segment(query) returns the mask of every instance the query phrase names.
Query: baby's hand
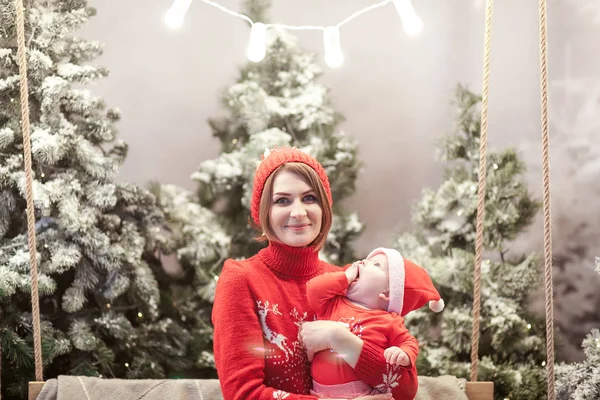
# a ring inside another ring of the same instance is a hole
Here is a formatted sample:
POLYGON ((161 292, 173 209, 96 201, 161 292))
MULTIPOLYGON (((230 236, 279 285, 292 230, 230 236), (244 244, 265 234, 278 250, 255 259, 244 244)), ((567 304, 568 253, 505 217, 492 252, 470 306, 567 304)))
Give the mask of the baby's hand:
POLYGON ((410 360, 407 354, 397 346, 391 346, 384 351, 384 357, 387 363, 394 365, 399 365, 405 367, 410 366, 410 360))
POLYGON ((348 280, 348 284, 352 283, 358 276, 359 272, 358 267, 358 265, 362 263, 362 261, 356 261, 347 269, 346 269, 345 273, 348 280))

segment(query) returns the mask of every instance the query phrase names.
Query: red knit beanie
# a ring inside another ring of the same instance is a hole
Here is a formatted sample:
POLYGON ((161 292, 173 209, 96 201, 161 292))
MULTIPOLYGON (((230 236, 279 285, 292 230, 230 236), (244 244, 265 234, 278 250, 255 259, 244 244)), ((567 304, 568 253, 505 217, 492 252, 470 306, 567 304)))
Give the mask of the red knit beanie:
POLYGON ((261 160, 257 168, 254 180, 251 205, 251 216, 256 224, 260 224, 259 213, 260 207, 260 203, 265 183, 269 176, 277 169, 284 164, 293 162, 302 163, 312 168, 318 175, 324 187, 330 207, 333 203, 329 181, 324 169, 318 161, 306 153, 296 148, 285 147, 268 150, 261 156, 261 160))

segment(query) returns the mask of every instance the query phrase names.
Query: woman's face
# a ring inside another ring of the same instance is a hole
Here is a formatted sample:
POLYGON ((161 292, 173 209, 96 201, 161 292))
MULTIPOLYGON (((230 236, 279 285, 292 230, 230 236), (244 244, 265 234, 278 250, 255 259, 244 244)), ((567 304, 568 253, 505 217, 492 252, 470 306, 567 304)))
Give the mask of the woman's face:
POLYGON ((300 176, 292 172, 283 170, 277 173, 273 180, 273 187, 272 202, 269 214, 269 223, 278 240, 287 245, 295 247, 304 247, 309 245, 316 239, 320 232, 322 223, 322 209, 315 192, 300 176))

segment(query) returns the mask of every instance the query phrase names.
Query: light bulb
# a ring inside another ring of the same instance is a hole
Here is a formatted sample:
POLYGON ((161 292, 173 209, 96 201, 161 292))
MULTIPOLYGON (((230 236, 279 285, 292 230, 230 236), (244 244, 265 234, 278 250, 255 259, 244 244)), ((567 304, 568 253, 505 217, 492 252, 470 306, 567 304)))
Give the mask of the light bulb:
POLYGON ((165 14, 165 16, 164 21, 167 26, 172 29, 176 29, 182 26, 184 19, 182 16, 177 14, 170 10, 165 14))
POLYGON ((409 35, 412 36, 418 35, 422 31, 423 25, 422 21, 414 9, 410 0, 394 0, 393 2, 396 9, 402 21, 405 32, 409 35))
POLYGON ((332 68, 336 68, 342 65, 344 58, 343 54, 341 50, 340 36, 339 29, 334 26, 327 26, 324 31, 324 41, 325 57, 325 61, 328 66, 332 68))
POLYGON ((246 53, 249 60, 253 62, 259 62, 265 58, 266 52, 266 36, 267 26, 262 23, 254 23, 251 28, 249 41, 247 51, 246 53))
POLYGON ((416 36, 420 34, 422 32, 423 26, 422 20, 417 16, 415 15, 414 19, 412 19, 409 21, 405 22, 403 26, 406 33, 410 36, 416 36))
POLYGON ((173 29, 179 28, 183 24, 185 15, 191 4, 193 0, 174 0, 173 4, 167 12, 164 18, 166 25, 173 29))

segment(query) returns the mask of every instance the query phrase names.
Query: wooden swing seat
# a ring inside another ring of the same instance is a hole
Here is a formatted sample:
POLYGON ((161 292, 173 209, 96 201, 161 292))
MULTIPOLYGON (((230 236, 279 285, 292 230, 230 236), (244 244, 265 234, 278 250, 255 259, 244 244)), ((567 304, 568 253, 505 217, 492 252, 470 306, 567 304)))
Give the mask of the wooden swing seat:
MULTIPOLYGON (((494 386, 493 382, 467 382, 465 390, 467 396, 469 400, 493 400, 494 396, 493 397, 494 386)), ((35 382, 29 382, 28 400, 36 400, 38 396, 42 390, 44 386, 45 382, 35 382)))

